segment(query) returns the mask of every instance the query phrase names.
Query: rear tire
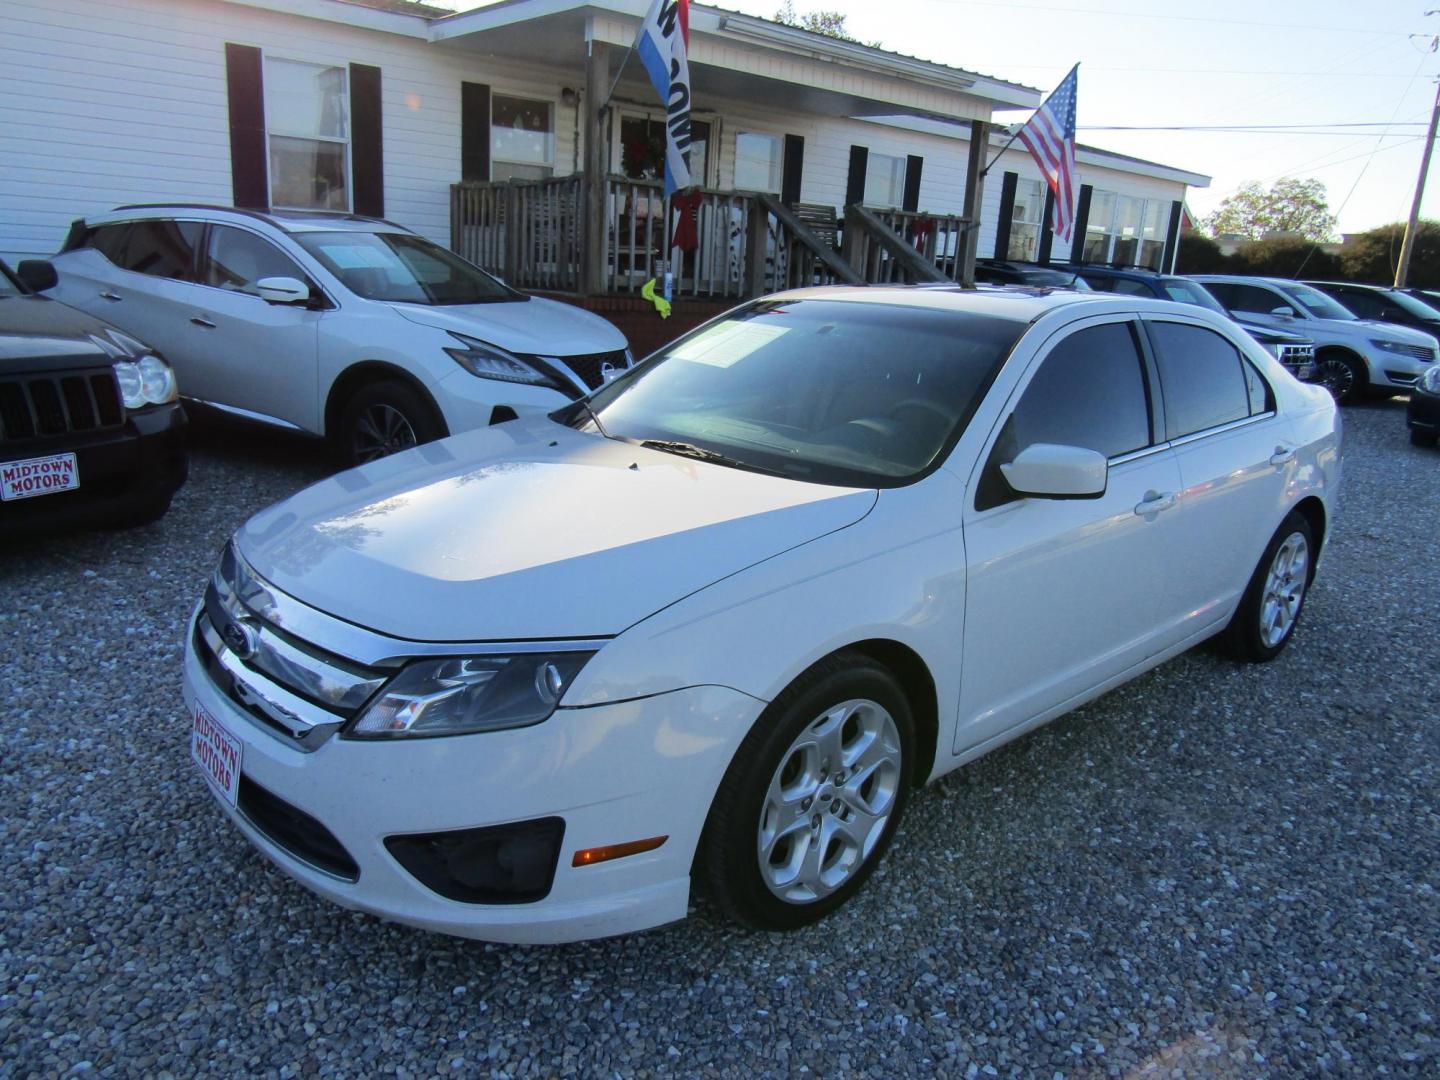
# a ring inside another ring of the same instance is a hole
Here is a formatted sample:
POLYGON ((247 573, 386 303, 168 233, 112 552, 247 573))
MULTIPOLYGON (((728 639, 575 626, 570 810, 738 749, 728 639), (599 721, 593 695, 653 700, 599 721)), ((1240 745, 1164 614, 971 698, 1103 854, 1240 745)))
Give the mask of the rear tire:
POLYGON ((817 922, 843 904, 861 888, 892 839, 908 798, 916 753, 914 723, 906 696, 892 673, 862 653, 840 653, 805 672, 766 708, 742 744, 717 791, 694 870, 720 908, 734 920, 758 929, 789 930, 817 922))
POLYGON ((1221 648, 1235 660, 1261 663, 1271 661, 1285 649, 1298 624, 1313 576, 1316 551, 1311 526, 1301 514, 1292 511, 1284 520, 1265 550, 1230 623, 1220 637, 1221 648))
POLYGON ((335 452, 343 465, 350 467, 364 464, 403 450, 444 437, 447 433, 444 422, 430 401, 411 384, 397 379, 390 379, 367 384, 353 395, 342 410, 338 427, 332 436, 335 452))

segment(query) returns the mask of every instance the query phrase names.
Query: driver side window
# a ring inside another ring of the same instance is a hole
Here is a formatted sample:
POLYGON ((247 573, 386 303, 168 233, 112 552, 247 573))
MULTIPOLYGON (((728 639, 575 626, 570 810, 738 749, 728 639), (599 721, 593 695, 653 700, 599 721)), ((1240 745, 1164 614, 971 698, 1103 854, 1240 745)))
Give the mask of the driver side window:
POLYGON ((1131 322, 1092 326, 1072 333, 1051 349, 1003 426, 982 475, 976 498, 976 510, 985 510, 1020 498, 1003 478, 999 465, 1010 462, 1029 445, 1043 442, 1095 450, 1110 459, 1151 445, 1151 419, 1141 357, 1131 322))

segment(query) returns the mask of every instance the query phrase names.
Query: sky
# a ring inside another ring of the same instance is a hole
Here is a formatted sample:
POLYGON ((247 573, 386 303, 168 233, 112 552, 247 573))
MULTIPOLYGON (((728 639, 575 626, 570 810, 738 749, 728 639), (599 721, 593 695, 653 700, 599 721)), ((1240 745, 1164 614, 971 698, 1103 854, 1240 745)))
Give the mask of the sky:
MULTIPOLYGON (((1079 141, 1212 176, 1211 188, 1190 191, 1190 206, 1202 218, 1245 181, 1271 182, 1282 177, 1313 178, 1325 183, 1340 232, 1357 232, 1407 217, 1440 70, 1440 53, 1430 52, 1433 37, 1440 33, 1440 14, 1425 17, 1427 0, 1210 0, 1197 6, 1147 0, 795 0, 796 11, 839 10, 853 36, 899 52, 1048 90, 1080 61, 1077 119, 1079 141), (1104 127, 1213 127, 1314 124, 1327 134, 1194 131, 1116 131, 1104 127)), ((720 0, 717 6, 773 18, 781 0, 720 0)), ((1440 219, 1440 178, 1428 186, 1421 213, 1440 219)), ((995 115, 1001 121, 1024 120, 1024 111, 995 115)), ((470 0, 451 0, 459 9, 484 5, 470 0)))

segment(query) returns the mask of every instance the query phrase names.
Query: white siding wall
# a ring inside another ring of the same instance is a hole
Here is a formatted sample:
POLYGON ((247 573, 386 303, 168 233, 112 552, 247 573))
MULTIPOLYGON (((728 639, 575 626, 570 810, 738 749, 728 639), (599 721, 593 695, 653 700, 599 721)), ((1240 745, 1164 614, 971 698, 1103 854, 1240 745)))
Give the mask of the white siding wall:
POLYGON ((260 47, 273 55, 331 64, 362 63, 381 67, 386 216, 445 244, 449 238, 449 185, 460 178, 460 82, 486 82, 495 90, 554 101, 557 172, 570 171, 574 134, 574 112, 559 105, 559 87, 575 83, 575 74, 479 61, 459 46, 435 46, 423 40, 208 0, 5 0, 0 50, 0 253, 12 259, 56 252, 72 219, 128 202, 176 200, 230 204, 232 197, 224 48, 227 41, 260 47))

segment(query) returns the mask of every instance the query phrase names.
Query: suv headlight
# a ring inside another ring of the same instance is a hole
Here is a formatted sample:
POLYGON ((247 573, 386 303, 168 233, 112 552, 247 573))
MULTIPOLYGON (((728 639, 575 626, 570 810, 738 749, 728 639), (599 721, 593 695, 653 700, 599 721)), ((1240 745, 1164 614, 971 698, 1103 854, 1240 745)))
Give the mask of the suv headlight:
POLYGON ((456 348, 448 347, 443 350, 466 370, 479 377, 501 381, 558 388, 552 375, 529 362, 497 346, 450 331, 451 335, 464 346, 456 348))
POLYGON ((1430 394, 1440 395, 1440 365, 1429 367, 1420 378, 1418 384, 1421 389, 1430 394))
POLYGON ((357 738, 385 738, 454 735, 509 729, 535 725, 550 717, 573 680, 594 652, 560 652, 428 659, 411 662, 382 691, 345 734, 357 738))
POLYGON ((1370 339, 1369 344, 1384 352, 1412 356, 1412 346, 1389 340, 1375 339, 1370 339))
POLYGON ((119 361, 114 366, 114 371, 120 387, 125 408, 132 411, 151 405, 161 405, 175 401, 178 396, 178 386, 172 368, 159 357, 147 354, 136 359, 119 361))

